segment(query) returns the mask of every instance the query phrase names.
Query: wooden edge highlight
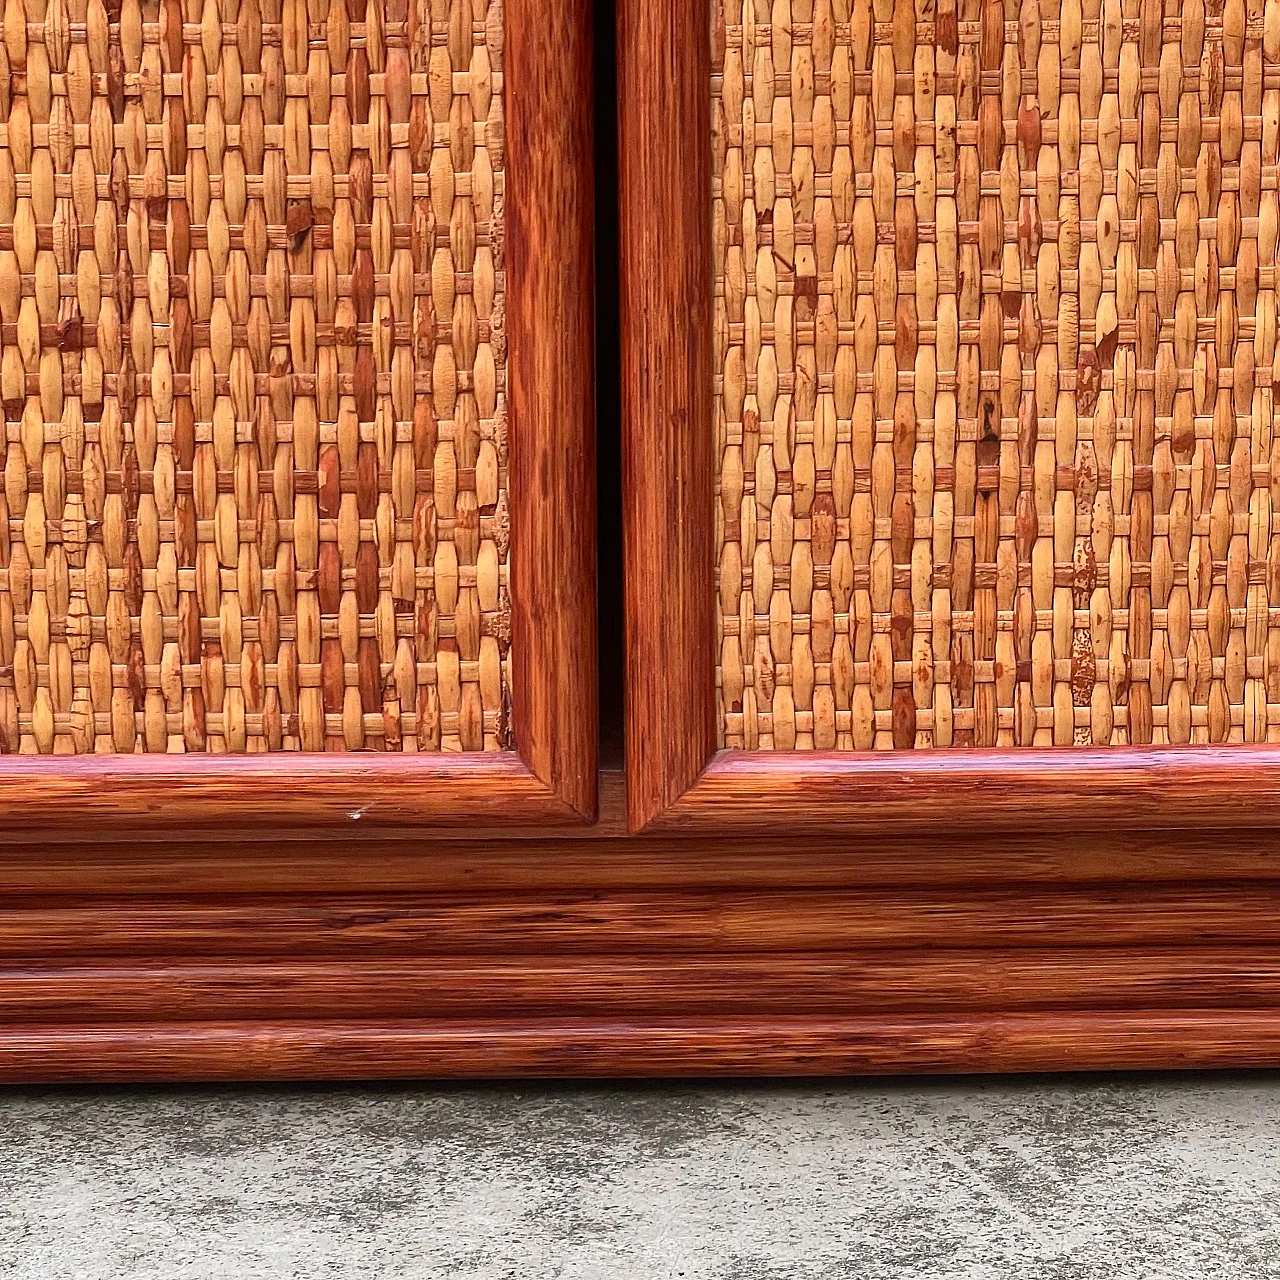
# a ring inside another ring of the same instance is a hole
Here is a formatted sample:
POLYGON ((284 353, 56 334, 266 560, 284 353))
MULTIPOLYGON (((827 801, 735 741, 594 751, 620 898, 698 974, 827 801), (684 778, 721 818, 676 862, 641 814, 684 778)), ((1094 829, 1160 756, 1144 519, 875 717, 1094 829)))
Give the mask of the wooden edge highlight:
POLYGON ((338 829, 352 836, 378 826, 456 829, 482 824, 495 827, 573 822, 580 817, 514 754, 283 753, 270 755, 151 755, 6 758, 0 765, 0 831, 39 828, 42 832, 91 837, 114 832, 160 831, 181 843, 184 830, 203 828, 251 835, 265 827, 338 829))
POLYGON ((722 751, 716 754, 690 788, 648 824, 646 832, 691 834, 785 827, 793 831, 842 831, 883 836, 997 832, 1178 829, 1205 827, 1259 828, 1280 825, 1280 747, 1271 743, 1156 747, 1019 749, 1003 751, 943 750, 875 753, 722 751))
POLYGON ((645 1021, 566 1019, 491 1021, 324 1021, 42 1026, 0 1028, 0 1080, 9 1083, 408 1078, 598 1077, 814 1076, 914 1072, 978 1072, 1280 1066, 1280 1011, 1245 1008, 1148 1012, 1085 1012, 944 1016, 655 1019, 645 1021))
POLYGON ((594 213, 592 71, 592 13, 590 0, 509 0, 506 7, 505 76, 508 157, 507 210, 508 332, 511 415, 510 460, 513 725, 518 752, 534 772, 580 819, 593 820, 597 812, 596 555, 594 401, 594 213))
POLYGON ((618 0, 618 36, 620 284, 626 657, 626 744, 629 824, 638 831, 693 783, 715 747, 713 506, 711 172, 709 0, 618 0))

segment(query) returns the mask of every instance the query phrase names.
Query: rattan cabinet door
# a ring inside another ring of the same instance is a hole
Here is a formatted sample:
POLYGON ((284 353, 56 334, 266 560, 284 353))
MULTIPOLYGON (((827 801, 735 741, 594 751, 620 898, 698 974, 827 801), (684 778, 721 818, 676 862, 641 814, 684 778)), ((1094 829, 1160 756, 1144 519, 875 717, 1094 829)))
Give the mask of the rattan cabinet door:
POLYGON ((1277 98, 1270 88, 1280 50, 1239 2, 1186 8, 947 0, 935 7, 902 0, 702 0, 692 5, 623 4, 621 58, 624 295, 628 470, 631 817, 636 826, 767 822, 1016 825, 1037 821, 1146 825, 1274 821, 1280 720, 1280 594, 1272 372, 1276 354, 1277 98))
POLYGON ((132 824, 163 804, 166 823, 237 821, 441 823, 559 821, 594 812, 594 611, 589 34, 580 0, 205 0, 12 0, 4 7, 0 119, 0 394, 6 434, 0 540, 0 821, 45 826, 132 824))

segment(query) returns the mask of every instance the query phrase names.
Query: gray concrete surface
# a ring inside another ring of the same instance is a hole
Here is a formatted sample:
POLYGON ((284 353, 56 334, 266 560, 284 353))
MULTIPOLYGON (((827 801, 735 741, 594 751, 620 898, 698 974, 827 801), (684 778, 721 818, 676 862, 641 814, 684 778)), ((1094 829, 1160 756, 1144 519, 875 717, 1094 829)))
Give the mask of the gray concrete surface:
POLYGON ((951 1277, 1052 1280, 1240 1280, 1280 1276, 1280 1078, 1272 1075, 1127 1077, 732 1085, 268 1088, 18 1091, 0 1094, 0 1275, 7 1280, 129 1280, 447 1277, 451 1280, 694 1280, 868 1280, 951 1277))

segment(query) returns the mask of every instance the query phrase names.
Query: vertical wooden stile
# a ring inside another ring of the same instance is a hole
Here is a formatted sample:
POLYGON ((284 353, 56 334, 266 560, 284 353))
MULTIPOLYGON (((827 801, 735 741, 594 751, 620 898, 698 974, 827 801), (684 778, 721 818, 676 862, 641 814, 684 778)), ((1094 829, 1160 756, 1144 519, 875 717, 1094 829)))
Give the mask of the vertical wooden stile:
POLYGON ((715 748, 712 523, 713 488, 711 394, 710 128, 708 95, 710 14, 707 0, 620 0, 618 8, 620 239, 620 305, 623 347, 622 374, 627 656, 626 673, 628 814, 637 830, 684 792, 715 748))
POLYGON ((589 0, 519 1, 508 6, 508 283, 513 437, 512 488, 520 495, 519 522, 512 533, 513 681, 522 716, 515 720, 515 743, 532 771, 584 817, 594 817, 596 808, 597 700, 594 407, 593 252, 594 212, 592 115, 589 90, 592 73, 592 12, 589 0))

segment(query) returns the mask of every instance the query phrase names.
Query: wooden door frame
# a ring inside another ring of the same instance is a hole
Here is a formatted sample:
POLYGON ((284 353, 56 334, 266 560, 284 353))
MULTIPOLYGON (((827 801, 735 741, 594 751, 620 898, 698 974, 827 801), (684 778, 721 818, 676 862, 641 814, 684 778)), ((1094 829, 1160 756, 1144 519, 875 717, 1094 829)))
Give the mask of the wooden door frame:
POLYGON ((239 755, 26 756, 0 758, 0 831, 38 830, 98 836, 162 824, 166 834, 213 825, 250 834, 265 823, 297 828, 532 826, 594 820, 597 804, 594 371, 594 220, 591 20, 588 0, 505 0, 506 216, 510 433, 512 712, 516 752, 449 754, 364 753, 239 755))
POLYGON ((618 41, 625 570, 626 574, 628 820, 632 831, 711 832, 772 826, 795 830, 856 830, 887 835, 963 829, 980 832, 1032 827, 1175 829, 1201 825, 1270 826, 1280 821, 1280 746, 1273 744, 1186 747, 946 749, 899 752, 757 752, 716 750, 714 500, 712 330, 713 320, 710 0, 620 0, 618 41))

